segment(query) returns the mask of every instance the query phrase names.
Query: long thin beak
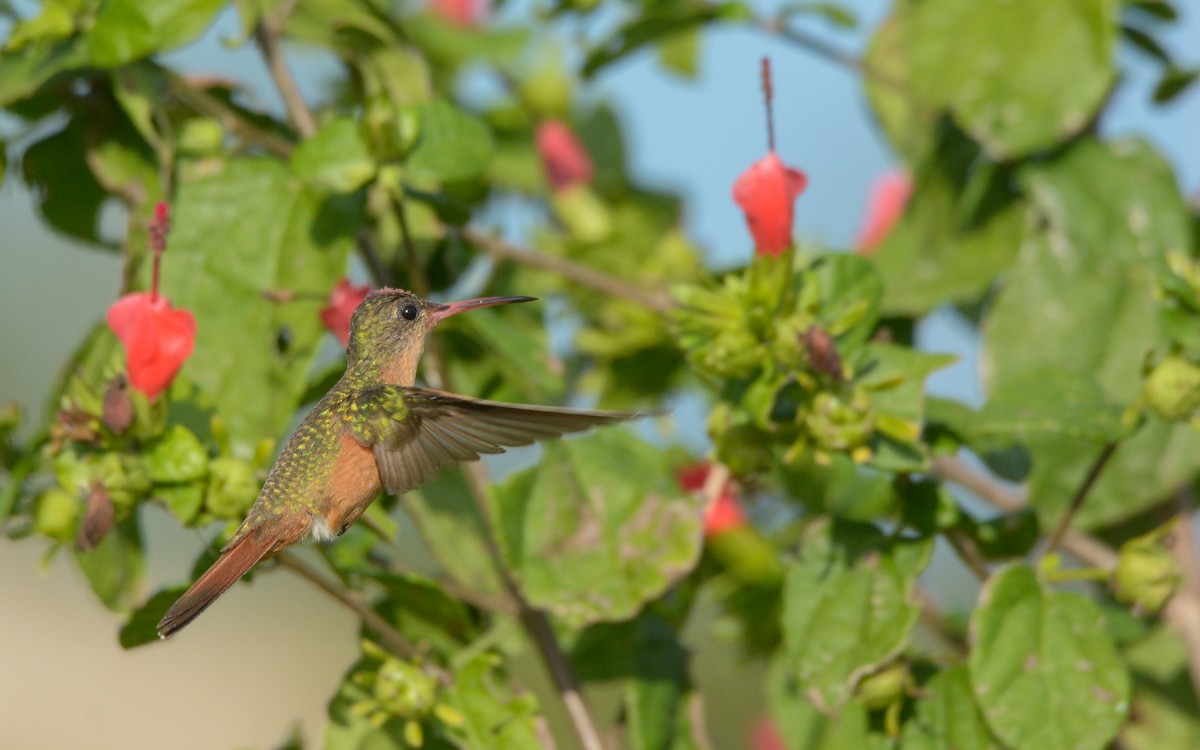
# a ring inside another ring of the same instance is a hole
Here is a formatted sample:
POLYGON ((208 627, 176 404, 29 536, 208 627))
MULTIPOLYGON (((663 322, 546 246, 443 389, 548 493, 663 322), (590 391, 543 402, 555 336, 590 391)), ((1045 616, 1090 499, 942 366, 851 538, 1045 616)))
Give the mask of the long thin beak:
POLYGON ((507 304, 533 301, 537 298, 525 296, 494 296, 447 303, 437 306, 433 312, 434 320, 439 321, 459 313, 482 308, 507 304))

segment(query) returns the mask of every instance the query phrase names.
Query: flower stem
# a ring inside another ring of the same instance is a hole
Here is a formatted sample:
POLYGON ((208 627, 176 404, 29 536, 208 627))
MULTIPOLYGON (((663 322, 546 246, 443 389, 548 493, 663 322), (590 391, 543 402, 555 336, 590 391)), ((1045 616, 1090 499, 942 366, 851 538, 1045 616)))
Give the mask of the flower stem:
POLYGON ((773 90, 770 57, 764 56, 761 61, 761 77, 766 117, 768 144, 768 150, 773 152, 775 148, 775 138, 773 116, 773 90))

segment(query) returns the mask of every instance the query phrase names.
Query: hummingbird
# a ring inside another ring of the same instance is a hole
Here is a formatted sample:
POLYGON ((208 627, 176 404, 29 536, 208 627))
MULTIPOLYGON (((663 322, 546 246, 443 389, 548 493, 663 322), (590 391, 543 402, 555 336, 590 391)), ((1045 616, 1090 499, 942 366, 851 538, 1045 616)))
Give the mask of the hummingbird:
POLYGON ((331 541, 358 519, 384 487, 396 496, 431 481, 443 469, 539 440, 639 416, 638 412, 582 410, 493 402, 416 386, 417 366, 428 336, 440 321, 464 311, 535 300, 524 296, 486 297, 444 304, 428 301, 404 290, 385 288, 370 292, 352 315, 345 373, 291 434, 242 525, 222 549, 219 559, 174 603, 156 627, 161 639, 185 627, 257 563, 302 540, 331 541))

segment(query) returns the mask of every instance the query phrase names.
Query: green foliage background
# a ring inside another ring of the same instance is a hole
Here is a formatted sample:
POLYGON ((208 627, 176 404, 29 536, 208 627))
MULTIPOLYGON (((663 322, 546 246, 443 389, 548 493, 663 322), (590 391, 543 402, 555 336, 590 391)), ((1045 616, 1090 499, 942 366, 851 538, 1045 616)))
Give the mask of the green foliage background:
POLYGON ((163 63, 163 55, 198 38, 226 5, 208 0, 50 0, 16 23, 0 55, 0 106, 38 135, 11 156, 53 230, 122 255, 129 291, 149 285, 145 225, 156 200, 171 202, 174 222, 162 275, 163 291, 198 318, 197 348, 166 399, 136 402, 134 426, 118 436, 101 421, 104 389, 123 367, 122 348, 103 326, 79 343, 44 414, 0 417, 0 521, 6 534, 71 554, 101 603, 122 618, 121 646, 142 648, 181 586, 146 591, 144 508, 164 506, 182 526, 212 530, 216 547, 244 515, 287 429, 337 376, 316 311, 349 267, 426 295, 530 294, 554 301, 575 332, 568 346, 550 347, 542 309, 526 305, 456 318, 426 356, 425 381, 476 397, 653 409, 684 394, 704 402, 714 463, 731 472, 755 522, 704 539, 706 496, 681 490, 674 474, 697 459, 673 443, 670 415, 641 429, 613 429, 545 448, 536 464, 493 483, 479 468, 447 474, 404 499, 381 498, 364 522, 314 556, 263 567, 319 579, 362 617, 362 653, 330 693, 327 730, 308 744, 333 748, 548 747, 547 730, 561 747, 706 748, 710 740, 693 669, 696 648, 727 651, 759 669, 773 724, 789 748, 1184 747, 1200 745, 1200 634, 1190 613, 1200 604, 1200 583, 1190 529, 1200 462, 1197 219, 1163 156, 1142 139, 1102 139, 1097 128, 1121 79, 1117 50, 1133 45, 1160 62, 1162 77, 1152 95, 1166 103, 1195 79, 1155 41, 1176 10, 1155 0, 925 0, 895 4, 860 65, 865 94, 883 132, 914 178, 915 192, 900 222, 870 258, 803 243, 794 252, 715 272, 680 229, 681 199, 640 185, 625 172, 621 123, 593 91, 595 76, 627 55, 655 49, 666 67, 691 76, 705 30, 717 25, 855 21, 836 4, 797 3, 764 20, 743 4, 677 0, 619 4, 623 19, 602 38, 552 41, 547 26, 598 12, 595 2, 564 2, 538 10, 528 26, 458 28, 421 9, 368 0, 236 1, 244 44, 275 60, 281 40, 331 51, 344 72, 318 102, 289 98, 285 117, 248 105, 236 81, 191 79, 163 63), (983 337, 988 397, 982 409, 925 396, 925 379, 950 360, 912 348, 914 322, 952 305, 983 337), (597 167, 593 184, 554 192, 545 183, 534 143, 539 122, 564 118, 585 141, 597 167), (939 546, 981 581, 978 604, 963 616, 941 612, 921 580, 939 546), (112 500, 117 523, 93 551, 73 549, 88 492, 100 485, 112 500), (520 248, 490 234, 480 218, 508 201, 540 217, 520 248), (418 574, 394 550, 399 505, 416 526, 437 570, 418 574), (505 93, 484 107, 467 105, 458 74, 472 64, 500 71, 505 93), (517 665, 533 651, 555 677, 556 691, 528 693, 517 665), (115 199, 125 210, 127 234, 116 246, 97 233, 101 211, 115 199), (949 486, 969 488, 996 507, 964 502, 949 486), (810 343, 817 334, 837 352, 833 363, 810 343), (592 705, 572 703, 577 684, 592 705))

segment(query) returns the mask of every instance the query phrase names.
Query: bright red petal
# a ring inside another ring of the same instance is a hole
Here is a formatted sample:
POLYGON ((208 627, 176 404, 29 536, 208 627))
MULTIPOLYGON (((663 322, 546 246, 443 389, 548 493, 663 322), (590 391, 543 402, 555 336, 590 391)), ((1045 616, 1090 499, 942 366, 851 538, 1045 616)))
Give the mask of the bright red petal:
POLYGON ((553 190, 557 191, 565 189, 577 184, 587 184, 592 180, 593 168, 589 154, 573 132, 566 124, 560 121, 553 120, 544 122, 539 126, 536 139, 547 180, 553 190))
POLYGON ((781 161, 776 153, 772 151, 745 171, 733 185, 733 199, 744 211, 758 254, 779 255, 792 245, 794 202, 807 186, 807 177, 803 172, 787 166, 781 161))
POLYGON ((152 295, 147 292, 135 292, 123 296, 111 305, 107 313, 106 319, 109 326, 117 337, 127 348, 130 344, 133 332, 139 320, 156 303, 152 301, 152 295))
POLYGON ((318 312, 322 322, 329 331, 335 335, 343 346, 348 345, 350 326, 353 312, 366 297, 370 290, 368 285, 358 286, 352 285, 348 279, 341 279, 330 293, 328 304, 318 312))
POLYGON ((869 254, 884 240, 904 212, 912 192, 912 180, 907 174, 896 172, 881 176, 873 184, 869 194, 867 212, 858 233, 855 246, 860 253, 869 254))
POLYGON ((704 521, 704 534, 706 538, 746 524, 746 519, 740 503, 737 497, 727 486, 718 496, 707 512, 704 521))
MULTIPOLYGON (((746 519, 739 499, 731 486, 731 482, 727 480, 713 503, 706 511, 704 522, 704 533, 706 538, 746 523, 746 519)), ((678 470, 676 476, 682 488, 689 492, 697 492, 702 490, 707 482, 712 467, 711 463, 704 462, 678 470)))
POLYGON ((485 0, 431 0, 430 8, 434 13, 450 23, 460 26, 474 26, 479 24, 482 20, 487 6, 485 0))
POLYGON ((757 720, 752 724, 750 746, 751 750, 786 750, 787 746, 782 737, 779 730, 771 719, 763 717, 757 720))
POLYGON ((133 293, 123 297, 111 307, 107 315, 109 326, 126 347, 126 361, 130 384, 154 400, 168 386, 193 350, 196 328, 195 319, 188 310, 172 310, 169 301, 161 296, 152 300, 149 293, 133 293))

